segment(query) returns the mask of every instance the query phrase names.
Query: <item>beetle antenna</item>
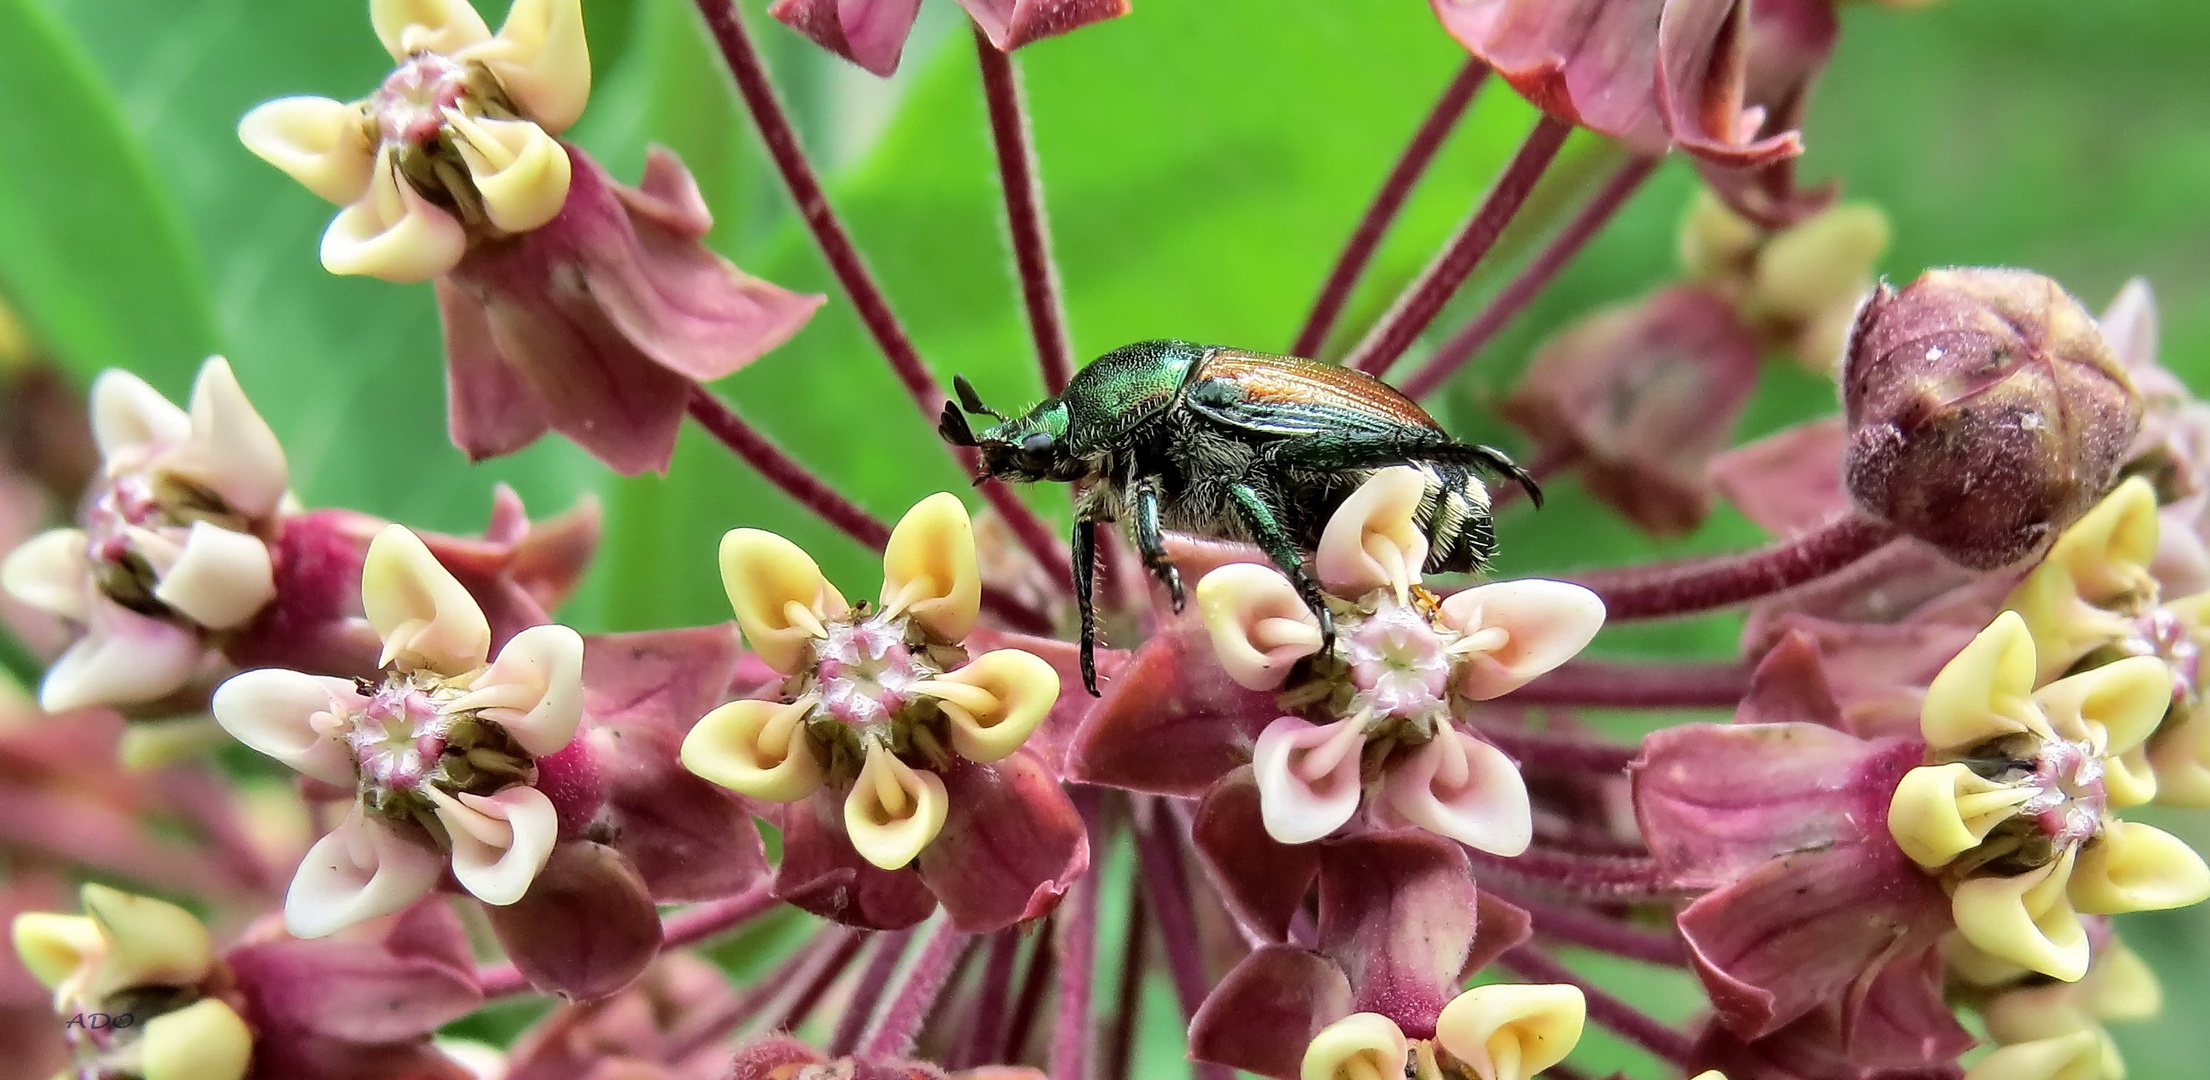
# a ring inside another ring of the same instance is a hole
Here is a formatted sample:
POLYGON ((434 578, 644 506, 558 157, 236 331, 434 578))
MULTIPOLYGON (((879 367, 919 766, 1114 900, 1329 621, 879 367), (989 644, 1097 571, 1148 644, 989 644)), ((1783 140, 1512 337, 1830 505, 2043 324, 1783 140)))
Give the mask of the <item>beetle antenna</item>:
POLYGON ((963 375, 954 375, 954 387, 960 406, 970 413, 989 416, 1003 423, 1008 419, 1004 414, 984 404, 978 393, 963 375))
POLYGON ((937 429, 941 437, 949 444, 961 447, 974 447, 979 444, 966 417, 954 403, 947 401, 940 417, 937 429))

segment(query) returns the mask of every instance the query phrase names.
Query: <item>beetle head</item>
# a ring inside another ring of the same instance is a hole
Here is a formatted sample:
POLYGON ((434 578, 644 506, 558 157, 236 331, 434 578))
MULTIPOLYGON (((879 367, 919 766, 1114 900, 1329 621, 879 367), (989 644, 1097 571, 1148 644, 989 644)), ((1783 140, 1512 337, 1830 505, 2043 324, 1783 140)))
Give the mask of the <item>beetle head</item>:
POLYGON ((938 427, 940 435, 952 445, 977 448, 981 461, 982 477, 1021 482, 1048 480, 1073 481, 1088 474, 1087 464, 1065 450, 1069 410, 1059 398, 1049 398, 1019 418, 1010 418, 983 403, 971 384, 961 376, 953 381, 958 400, 946 403, 938 427), (991 417, 998 422, 976 431, 967 414, 991 417))

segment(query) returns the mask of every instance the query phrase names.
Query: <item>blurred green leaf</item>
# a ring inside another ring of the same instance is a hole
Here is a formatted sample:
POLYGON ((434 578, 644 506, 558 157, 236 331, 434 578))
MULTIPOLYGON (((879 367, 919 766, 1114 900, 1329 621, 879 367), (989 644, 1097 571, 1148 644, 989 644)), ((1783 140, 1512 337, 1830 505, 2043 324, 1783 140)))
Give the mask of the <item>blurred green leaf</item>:
POLYGON ((0 203, 0 300, 18 307, 24 320, 50 351, 80 373, 111 367, 145 368, 171 363, 197 364, 217 342, 208 286, 194 257, 165 171, 155 168, 136 136, 127 128, 110 84, 61 23, 39 0, 0 0, 0 203))

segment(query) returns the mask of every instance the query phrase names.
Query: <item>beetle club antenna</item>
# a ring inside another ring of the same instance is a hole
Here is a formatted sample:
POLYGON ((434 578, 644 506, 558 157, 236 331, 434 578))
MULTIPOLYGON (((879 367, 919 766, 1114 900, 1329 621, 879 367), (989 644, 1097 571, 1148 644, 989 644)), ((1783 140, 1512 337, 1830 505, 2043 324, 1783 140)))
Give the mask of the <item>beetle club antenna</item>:
POLYGON ((978 442, 966 417, 954 403, 947 401, 940 417, 937 429, 941 437, 949 444, 960 447, 976 447, 978 442))
POLYGON ((978 393, 963 375, 954 375, 954 388, 961 406, 969 413, 989 416, 1001 422, 1008 420, 1004 414, 988 406, 981 401, 978 393))

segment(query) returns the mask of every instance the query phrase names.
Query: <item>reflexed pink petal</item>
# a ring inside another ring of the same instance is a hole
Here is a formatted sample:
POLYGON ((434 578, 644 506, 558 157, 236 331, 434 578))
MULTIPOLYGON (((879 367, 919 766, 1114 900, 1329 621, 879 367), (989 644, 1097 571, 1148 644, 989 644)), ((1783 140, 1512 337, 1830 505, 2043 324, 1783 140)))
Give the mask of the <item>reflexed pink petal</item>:
POLYGON ((1768 132, 1766 103, 1746 99, 1746 39, 1753 4, 1746 0, 1668 0, 1657 29, 1657 89, 1659 105, 1675 145, 1700 159, 1735 168, 1758 166, 1801 154, 1803 147, 1800 133, 1790 130, 1768 132))
POLYGON ((1479 896, 1466 855, 1454 843, 1407 829, 1320 844, 1319 948, 1345 970, 1354 994, 1352 1009, 1387 1015, 1411 1038, 1432 1038, 1438 1012, 1459 992, 1461 977, 1475 939, 1479 896))
POLYGON ((1189 1053, 1192 1059, 1229 1066, 1280 1080, 1297 1080, 1305 1048, 1324 1027, 1353 1012, 1351 987, 1342 970, 1322 955, 1287 945, 1265 945, 1250 953, 1213 988, 1189 1025, 1189 1053))
POLYGON ((1773 859, 1735 882, 1705 895, 1683 911, 1678 922, 1709 996, 1728 1027, 1747 1038, 1768 1034, 1829 1001, 1857 1002, 1887 964, 1929 948, 1950 926, 1947 901, 1939 886, 1880 836, 1823 849, 1807 849, 1773 859))
POLYGON ((466 973, 425 959, 401 957, 375 946, 345 941, 306 941, 280 938, 245 944, 224 954, 247 999, 246 1015, 256 1026, 290 1032, 308 1032, 356 1043, 392 1042, 422 1036, 477 1009, 482 999, 466 973))
POLYGON ((1522 853, 1532 840, 1532 811, 1526 786, 1515 763, 1497 748, 1450 725, 1443 725, 1423 748, 1390 764, 1381 788, 1394 812, 1418 827, 1493 854, 1511 856, 1522 853))
POLYGON ((778 0, 768 9, 771 15, 830 51, 881 77, 895 72, 918 10, 920 0, 778 0))
POLYGON ((1084 721, 1067 756, 1069 779, 1157 794, 1198 797, 1220 776, 1247 762, 1258 733, 1281 714, 1272 694, 1245 689, 1231 680, 1214 659, 1209 636, 1191 621, 1153 636, 1137 650, 1084 721))
POLYGON ((444 860, 426 835, 404 835, 380 818, 368 817, 357 807, 335 830, 315 843, 303 859, 287 893, 284 910, 286 928, 297 938, 320 938, 362 921, 401 910, 431 892, 443 870, 444 860))
POLYGON ((357 780, 357 765, 350 747, 323 732, 339 720, 367 705, 352 681, 280 669, 261 669, 235 675, 216 689, 211 706, 218 723, 238 741, 309 776, 343 787, 351 787, 357 780))
POLYGON ((484 304, 448 277, 434 283, 447 359, 446 376, 449 439, 473 462, 513 453, 533 443, 554 425, 541 399, 519 372, 508 364, 484 304))
MULTIPOLYGON (((1761 111, 1761 122, 1749 133, 1762 142, 1800 130, 1815 83, 1824 70, 1839 34, 1837 14, 1829 0, 1750 0, 1748 8, 1742 105, 1761 111)), ((1837 185, 1830 181, 1808 189, 1798 187, 1793 154, 1764 163, 1740 167, 1726 165, 1723 159, 1699 154, 1696 163, 1708 184, 1740 214, 1770 226, 1783 226, 1811 217, 1831 204, 1837 185)))
POLYGON ((1355 718, 1321 726, 1298 718, 1278 717, 1257 738, 1251 761, 1260 797, 1262 819, 1269 834, 1283 844, 1300 844, 1318 840, 1344 825, 1356 812, 1362 796, 1361 753, 1364 744, 1363 721, 1355 718))
MULTIPOLYGON (((1509 421, 1528 433, 1545 455, 1574 462, 1589 493, 1618 510, 1644 530, 1659 535, 1676 535, 1692 529, 1708 513, 1710 497, 1707 469, 1712 458, 1726 447, 1735 422, 1755 386, 1759 363, 1756 343, 1729 301, 1699 287, 1677 286, 1638 301, 1599 311, 1544 344, 1501 411, 1509 421)), ((1619 9, 1646 6, 1639 0, 1593 0, 1596 5, 1619 9)), ((1557 8, 1585 7, 1590 0, 1559 0, 1557 8)))
POLYGON ((1466 978, 1485 969, 1499 957, 1531 939, 1533 935, 1532 918, 1527 911, 1484 889, 1478 896, 1476 935, 1465 965, 1464 974, 1466 978))
POLYGON ((1270 836, 1264 826, 1257 783, 1252 769, 1247 766, 1234 770, 1214 784, 1197 807, 1192 829, 1194 845, 1225 905, 1245 925, 1274 940, 1285 940, 1293 915, 1299 909, 1319 870, 1319 848, 1315 845, 1281 843, 1270 836))
MULTIPOLYGON (((608 184, 625 213, 634 238, 618 244, 618 229, 596 238, 582 263, 587 288, 616 329, 656 364, 701 383, 729 375, 798 333, 826 298, 797 294, 744 273, 701 243, 712 222, 694 179, 671 150, 650 146, 639 188, 608 184)), ((579 164, 591 160, 576 154, 579 164)))
POLYGON ((1130 9, 1130 0, 958 0, 993 44, 1002 51, 1010 51, 1040 39, 1065 33, 1086 25, 1126 14, 1130 9))
POLYGON ((818 916, 861 929, 896 930, 919 924, 935 910, 938 901, 913 867, 885 872, 862 858, 844 832, 842 799, 826 789, 806 800, 781 807, 778 817, 785 847, 776 872, 774 896, 818 916))
POLYGON ((633 982, 657 956, 662 938, 658 913, 635 871, 612 847, 575 839, 558 844, 526 895, 516 903, 484 909, 510 959, 533 986, 581 1001, 611 995, 633 982))
POLYGON ((1430 0, 1446 31, 1532 102, 1550 114, 1624 141, 1637 152, 1655 155, 1667 149, 1667 138, 1655 104, 1657 25, 1664 0, 1430 0))
POLYGON ((966 933, 988 933, 1048 914, 1068 888, 1089 869, 1089 847, 1084 823, 1057 780, 1032 755, 1019 752, 993 765, 959 764, 941 772, 950 802, 944 829, 913 863, 956 927, 966 933))
POLYGON ((1682 725, 1648 735, 1632 772, 1637 816, 1655 859, 1687 884, 1722 885, 1779 855, 1871 839, 1893 848, 1882 823, 1898 778, 1921 761, 1924 747, 1914 740, 1888 739, 1870 743, 1819 725, 1798 724, 1682 725))
POLYGON ((165 620, 147 617, 122 607, 101 596, 91 601, 86 632, 49 667, 40 687, 40 707, 49 714, 95 705, 131 705, 156 701, 185 687, 200 670, 207 654, 197 634, 165 620))
POLYGON ((1760 659, 1752 675, 1749 689, 1738 706, 1735 719, 1738 724, 1806 723, 1844 731, 1847 726, 1828 680, 1816 640, 1802 631, 1789 631, 1760 659))
POLYGON ((1840 417, 1831 416, 1811 420, 1725 451, 1711 460, 1708 470, 1713 485, 1743 513, 1773 536, 1783 537, 1798 535, 1848 512, 1853 507, 1843 483, 1842 461, 1848 437, 1840 417))

